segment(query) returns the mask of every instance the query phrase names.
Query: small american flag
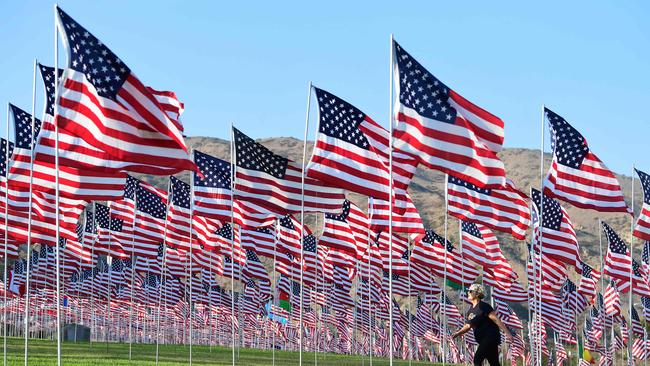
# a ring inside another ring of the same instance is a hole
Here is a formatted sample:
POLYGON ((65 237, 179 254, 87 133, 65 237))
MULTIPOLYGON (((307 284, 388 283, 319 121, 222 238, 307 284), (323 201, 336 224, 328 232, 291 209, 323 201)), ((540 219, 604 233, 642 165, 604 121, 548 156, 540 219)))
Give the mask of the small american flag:
POLYGON ((342 213, 338 214, 325 214, 324 227, 320 240, 321 244, 338 250, 347 252, 354 256, 359 256, 367 248, 369 231, 368 227, 369 225, 367 217, 355 204, 346 199, 343 204, 342 213))
POLYGON ((504 165, 496 155, 503 142, 503 121, 471 103, 450 89, 436 78, 398 44, 394 41, 396 86, 397 97, 395 102, 396 126, 394 132, 396 150, 417 156, 422 164, 430 168, 439 170, 467 181, 480 187, 496 188, 504 186, 506 182, 504 165))
POLYGON ((620 297, 618 291, 617 284, 616 280, 611 280, 610 284, 606 288, 604 296, 604 304, 605 314, 609 316, 616 316, 620 315, 621 306, 620 297))
POLYGON ((494 230, 510 233, 514 237, 521 240, 525 239, 526 233, 530 225, 530 211, 524 194, 517 189, 512 181, 508 179, 506 188, 494 189, 480 188, 464 180, 449 175, 447 181, 448 203, 448 210, 450 214, 462 220, 480 223, 494 230))
POLYGON ((614 175, 589 148, 585 138, 563 118, 545 107, 545 114, 549 122, 551 133, 551 142, 553 153, 553 159, 550 170, 546 178, 544 188, 546 194, 556 197, 572 204, 577 207, 605 212, 631 212, 626 203, 619 183, 614 175))
POLYGON ((163 200, 163 197, 139 184, 136 189, 136 212, 138 220, 136 220, 134 235, 135 241, 134 253, 140 255, 151 258, 156 258, 157 256, 159 245, 163 240, 165 222, 167 207, 163 200))
POLYGON ((544 255, 567 264, 575 266, 578 270, 581 268, 580 263, 579 248, 576 234, 567 212, 561 206, 559 202, 543 194, 537 190, 531 187, 531 192, 534 214, 533 221, 536 237, 538 240, 541 234, 542 245, 536 245, 535 250, 541 249, 544 255), (542 216, 540 219, 540 212, 542 216))
POLYGON ((600 279, 601 273, 582 261, 581 266, 582 266, 581 275, 578 291, 584 295, 589 297, 593 299, 596 295, 597 291, 596 289, 598 280, 600 279))
POLYGON ((632 261, 627 246, 623 241, 609 225, 602 221, 602 228, 608 242, 608 249, 605 260, 603 273, 624 282, 626 281, 630 281, 630 276, 632 261))
POLYGON ((64 43, 69 52, 68 69, 63 73, 57 118, 61 128, 81 138, 89 144, 104 151, 112 159, 124 162, 122 169, 144 172, 159 175, 170 175, 181 171, 194 169, 194 165, 189 156, 178 121, 168 116, 166 108, 156 97, 157 93, 144 86, 126 65, 104 44, 57 6, 57 25, 66 41, 64 43), (109 131, 121 131, 118 136, 109 131))
POLYGON ((195 214, 226 222, 230 220, 232 201, 231 178, 231 163, 198 151, 194 151, 194 161, 198 169, 194 174, 194 210, 195 214))
POLYGON ((635 226, 633 234, 637 237, 650 242, 650 175, 642 171, 635 169, 636 172, 639 177, 643 191, 643 203, 640 214, 635 226))
POLYGON ((257 256, 254 251, 250 250, 246 250, 246 263, 244 267, 244 275, 248 277, 253 278, 259 279, 265 281, 269 281, 269 277, 267 272, 264 266, 260 260, 257 256))

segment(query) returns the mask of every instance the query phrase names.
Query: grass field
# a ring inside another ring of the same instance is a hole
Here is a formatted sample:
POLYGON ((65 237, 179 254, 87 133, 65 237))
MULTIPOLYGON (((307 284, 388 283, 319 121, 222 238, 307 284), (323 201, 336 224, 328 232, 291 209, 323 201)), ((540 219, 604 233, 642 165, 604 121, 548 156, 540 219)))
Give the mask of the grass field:
MULTIPOLYGON (((132 360, 128 359, 129 345, 120 343, 92 343, 79 343, 63 342, 62 347, 62 363, 69 365, 155 365, 155 344, 133 344, 132 360)), ((231 348, 198 346, 193 346, 193 364, 202 365, 231 365, 231 348)), ((35 339, 29 341, 29 365, 56 365, 56 343, 52 341, 35 339)), ((169 365, 188 364, 189 346, 169 345, 160 345, 159 365, 169 365)), ((317 365, 353 366, 370 365, 368 357, 342 355, 327 353, 318 353, 317 365)), ((241 365, 272 365, 272 351, 249 349, 241 349, 236 364, 241 365)), ((24 365, 23 339, 15 338, 8 338, 8 365, 24 365)), ((275 365, 298 365, 298 352, 275 351, 275 365)), ((315 365, 314 353, 305 352, 303 356, 303 365, 315 365)), ((388 360, 373 357, 373 365, 389 365, 388 360)), ((409 365, 408 361, 395 360, 393 365, 409 365)), ((412 365, 432 365, 429 363, 412 361, 412 365)))

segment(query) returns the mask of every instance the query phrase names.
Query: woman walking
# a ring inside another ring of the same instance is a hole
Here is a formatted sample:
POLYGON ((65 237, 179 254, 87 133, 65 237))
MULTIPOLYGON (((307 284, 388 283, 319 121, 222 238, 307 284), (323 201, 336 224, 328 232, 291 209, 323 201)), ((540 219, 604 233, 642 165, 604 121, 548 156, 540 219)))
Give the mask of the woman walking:
POLYGON ((475 339, 478 344, 473 361, 475 366, 482 365, 484 360, 487 360, 490 366, 500 366, 499 359, 499 346, 501 342, 499 329, 501 329, 510 343, 512 338, 509 331, 497 316, 491 305, 481 300, 485 297, 484 287, 479 284, 472 284, 468 291, 468 299, 471 301, 472 305, 467 314, 466 324, 459 330, 452 335, 453 339, 473 329, 475 339))

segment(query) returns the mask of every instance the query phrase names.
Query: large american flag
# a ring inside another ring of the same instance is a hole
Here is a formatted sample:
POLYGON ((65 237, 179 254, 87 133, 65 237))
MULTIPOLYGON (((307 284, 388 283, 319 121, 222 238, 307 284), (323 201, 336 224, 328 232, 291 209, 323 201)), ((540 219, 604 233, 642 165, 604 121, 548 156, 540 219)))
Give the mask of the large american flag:
POLYGON ((194 151, 194 160, 198 171, 194 172, 194 211, 196 215, 204 216, 224 222, 230 221, 232 206, 231 171, 232 168, 231 163, 198 151, 194 151))
POLYGON ((449 175, 447 182, 448 211, 452 215, 462 220, 480 223, 494 230, 509 233, 518 239, 523 240, 530 225, 530 212, 525 195, 516 188, 513 182, 509 179, 505 188, 495 189, 489 189, 481 188, 462 179, 449 175))
POLYGON ((545 114, 549 122, 551 133, 551 142, 553 153, 553 158, 549 172, 545 180, 544 187, 545 193, 563 200, 581 208, 592 209, 603 212, 631 212, 626 203, 619 183, 614 175, 589 148, 585 138, 563 118, 545 107, 545 114))
MULTIPOLYGON (((19 240, 25 240, 29 234, 27 230, 28 223, 30 182, 32 155, 32 148, 40 132, 39 128, 41 121, 34 119, 34 133, 32 133, 32 116, 18 107, 10 104, 10 108, 14 121, 15 144, 9 143, 8 151, 6 141, 2 139, 2 156, 11 155, 8 170, 3 157, 1 175, 8 178, 4 184, 8 193, 9 212, 8 223, 9 236, 19 240)), ((55 187, 54 165, 39 170, 35 168, 33 176, 32 208, 33 212, 32 221, 32 242, 39 242, 54 246, 56 241, 55 187)), ((75 239, 74 231, 78 219, 87 202, 78 193, 83 191, 91 197, 95 194, 100 195, 101 185, 96 186, 99 190, 92 189, 86 190, 90 187, 84 179, 79 180, 79 175, 60 167, 60 193, 59 206, 61 235, 71 240, 75 239)), ((117 184, 119 190, 119 178, 117 184)))
MULTIPOLYGON (((68 138, 65 131, 59 131, 59 187, 61 196, 83 200, 115 200, 120 198, 125 184, 125 174, 121 172, 108 172, 87 168, 79 168, 76 162, 84 160, 87 155, 92 153, 82 149, 75 150, 70 147, 72 138, 68 138)), ((50 67, 39 65, 42 78, 46 86, 46 106, 43 122, 37 122, 39 128, 35 130, 37 138, 34 149, 33 168, 33 188, 54 194, 55 186, 55 178, 54 173, 56 153, 56 133, 54 125, 53 109, 49 104, 54 98, 54 80, 55 70, 50 67)), ((11 170, 13 178, 17 184, 27 188, 30 183, 29 175, 31 158, 25 155, 11 170)), ((31 130, 31 117, 25 112, 15 108, 14 113, 26 122, 20 129, 16 125, 16 130, 23 138, 28 137, 26 130, 31 130)), ((25 148, 30 150, 22 150, 24 153, 31 150, 30 145, 26 143, 25 148)))
POLYGON ((539 251, 541 249, 544 255, 573 266, 580 270, 580 261, 579 248, 576 234, 567 212, 563 208, 558 201, 544 194, 543 201, 541 192, 531 187, 531 192, 534 214, 533 219, 534 231, 537 243, 541 237, 541 246, 539 242, 534 248, 539 251))
MULTIPOLYGON (((256 204, 281 214, 288 212, 300 212, 302 207, 301 167, 288 159, 275 154, 267 148, 250 138, 237 129, 233 127, 236 163, 236 197, 256 204)), ((304 210, 308 212, 339 212, 345 197, 342 189, 330 187, 325 183, 312 178, 305 177, 304 198, 304 210)))
MULTIPOLYGON (((319 107, 319 131, 313 154, 307 169, 307 175, 320 180, 351 191, 386 201, 389 199, 390 174, 386 152, 388 148, 387 142, 388 132, 360 110, 347 102, 328 92, 318 88, 314 88, 319 107)), ((417 167, 417 160, 402 153, 397 153, 393 161, 394 199, 397 207, 406 207, 406 189, 417 167)))
POLYGON ((422 164, 460 178, 481 187, 495 188, 504 186, 506 182, 504 165, 496 155, 503 142, 503 122, 498 118, 467 101, 438 80, 399 45, 394 41, 396 86, 395 117, 396 121, 394 146, 396 150, 416 155, 422 164))
POLYGON ((637 237, 650 242, 650 175, 642 171, 635 169, 636 172, 639 177, 643 191, 643 203, 639 217, 634 228, 633 234, 637 237))
MULTIPOLYGON (((81 138, 91 145, 105 152, 109 159, 124 162, 122 169, 139 171, 159 175, 167 175, 194 168, 177 121, 167 114, 168 105, 162 104, 157 97, 158 92, 144 86, 127 65, 99 40, 57 6, 57 25, 63 36, 64 44, 69 53, 68 68, 63 72, 57 118, 61 128, 81 138)), ((169 95, 163 95, 164 100, 168 100, 169 95)))

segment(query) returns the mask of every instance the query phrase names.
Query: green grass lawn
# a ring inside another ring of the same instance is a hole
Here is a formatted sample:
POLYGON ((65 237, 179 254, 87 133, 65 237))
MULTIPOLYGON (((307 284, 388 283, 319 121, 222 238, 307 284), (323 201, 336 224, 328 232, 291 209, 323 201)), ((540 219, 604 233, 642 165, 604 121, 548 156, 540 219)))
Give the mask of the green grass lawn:
MULTIPOLYGON (((71 365, 155 365, 155 344, 133 344, 133 360, 128 359, 129 345, 120 343, 92 343, 94 344, 65 342, 62 345, 62 360, 64 364, 71 365)), ((193 364, 202 365, 231 365, 231 348, 219 347, 193 346, 193 364)), ((29 365, 56 365, 56 343, 52 341, 35 339, 29 341, 29 365)), ((169 365, 188 364, 189 346, 171 345, 160 345, 160 365, 169 365)), ((247 349, 240 349, 236 365, 272 365, 272 352, 267 350, 247 349)), ((356 365, 370 365, 368 357, 318 353, 318 365, 334 365, 339 366, 356 365)), ((8 365, 24 365, 23 339, 17 338, 8 338, 8 365)), ((298 352, 275 351, 275 364, 279 366, 286 365, 298 365, 298 352)), ((315 358, 314 353, 304 352, 303 357, 303 365, 315 365, 315 358)), ((373 357, 373 365, 389 365, 388 360, 373 357)), ((409 361, 395 360, 393 365, 408 365, 409 361)), ((412 365, 432 365, 429 363, 412 361, 412 365)))

